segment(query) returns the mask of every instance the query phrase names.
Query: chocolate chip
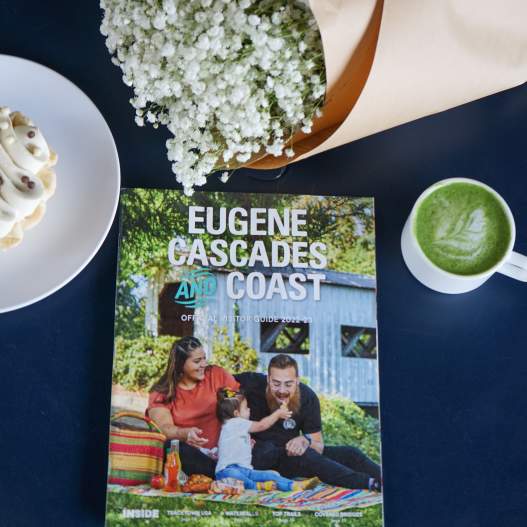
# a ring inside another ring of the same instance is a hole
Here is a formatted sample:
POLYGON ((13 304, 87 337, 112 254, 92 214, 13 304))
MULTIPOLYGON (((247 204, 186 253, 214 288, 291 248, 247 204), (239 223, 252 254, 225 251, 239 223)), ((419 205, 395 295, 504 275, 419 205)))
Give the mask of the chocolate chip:
POLYGON ((21 181, 24 183, 28 183, 29 179, 30 178, 26 175, 22 175, 21 177, 21 181))
POLYGON ((29 181, 27 184, 27 185, 29 189, 33 189, 35 185, 36 184, 32 181, 29 181))
POLYGON ((1 175, 0 178, 0 184, 1 186, 4 182, 4 181, 3 179, 1 175))
POLYGON ((27 133, 27 137, 32 138, 34 138, 36 134, 35 135, 35 131, 31 130, 27 133))

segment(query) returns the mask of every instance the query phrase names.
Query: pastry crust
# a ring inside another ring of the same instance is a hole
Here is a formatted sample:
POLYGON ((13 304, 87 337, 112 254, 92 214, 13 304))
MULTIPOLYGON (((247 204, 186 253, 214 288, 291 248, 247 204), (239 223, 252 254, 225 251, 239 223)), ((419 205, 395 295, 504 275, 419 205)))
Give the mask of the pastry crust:
POLYGON ((56 175, 54 171, 48 168, 43 168, 37 175, 42 182, 44 186, 45 192, 45 199, 46 201, 51 198, 54 194, 56 189, 56 175))
POLYGON ((46 203, 42 201, 39 205, 31 215, 23 219, 20 223, 22 229, 27 230, 32 228, 38 224, 44 216, 46 209, 46 203))
POLYGON ((20 244, 23 238, 24 234, 23 230, 20 223, 16 223, 6 237, 0 238, 0 249, 4 250, 9 249, 15 247, 20 244))

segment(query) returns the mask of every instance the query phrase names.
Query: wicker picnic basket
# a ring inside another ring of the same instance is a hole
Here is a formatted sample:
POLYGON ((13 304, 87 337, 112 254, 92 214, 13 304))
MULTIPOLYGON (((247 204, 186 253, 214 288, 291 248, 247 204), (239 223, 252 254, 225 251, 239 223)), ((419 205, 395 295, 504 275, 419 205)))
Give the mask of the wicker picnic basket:
POLYGON ((163 472, 164 445, 166 438, 152 420, 140 413, 136 412, 123 411, 115 414, 111 418, 111 425, 109 451, 109 483, 130 486, 148 483, 153 475, 159 474, 163 472), (126 417, 133 418, 145 422, 149 429, 143 429, 129 426, 125 428, 118 421, 126 417))

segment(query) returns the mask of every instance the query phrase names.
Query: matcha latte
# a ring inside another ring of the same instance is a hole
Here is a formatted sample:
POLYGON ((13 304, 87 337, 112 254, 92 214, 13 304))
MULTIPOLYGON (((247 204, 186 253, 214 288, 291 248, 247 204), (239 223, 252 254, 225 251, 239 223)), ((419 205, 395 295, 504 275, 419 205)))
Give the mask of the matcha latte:
POLYGON ((438 267, 453 274, 470 276, 487 271, 499 262, 507 252, 511 238, 511 226, 507 215, 500 201, 490 192, 483 187, 472 183, 454 182, 440 187, 427 196, 418 207, 413 226, 417 242, 427 257, 438 267))

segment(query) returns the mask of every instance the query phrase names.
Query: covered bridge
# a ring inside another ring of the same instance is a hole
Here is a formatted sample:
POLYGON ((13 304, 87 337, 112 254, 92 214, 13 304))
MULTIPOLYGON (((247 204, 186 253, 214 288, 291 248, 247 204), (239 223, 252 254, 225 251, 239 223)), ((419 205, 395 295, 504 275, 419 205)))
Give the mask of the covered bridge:
MULTIPOLYGON (((344 396, 363 406, 378 405, 378 380, 376 323, 376 279, 354 274, 324 270, 325 279, 321 282, 320 301, 313 300, 312 284, 306 281, 307 299, 299 301, 284 301, 278 294, 269 300, 253 300, 247 297, 237 300, 229 298, 226 291, 228 270, 210 270, 216 277, 217 288, 215 296, 205 306, 189 309, 172 301, 179 282, 177 272, 160 282, 150 282, 146 304, 147 328, 152 334, 193 334, 210 347, 216 327, 225 327, 231 336, 235 331, 259 353, 259 369, 264 372, 271 357, 278 352, 290 353, 298 361, 301 375, 316 392, 344 396), (193 322, 181 323, 182 313, 197 315, 193 322)), ((259 268, 268 282, 271 273, 279 273, 287 278, 292 272, 321 273, 313 269, 259 268)))

